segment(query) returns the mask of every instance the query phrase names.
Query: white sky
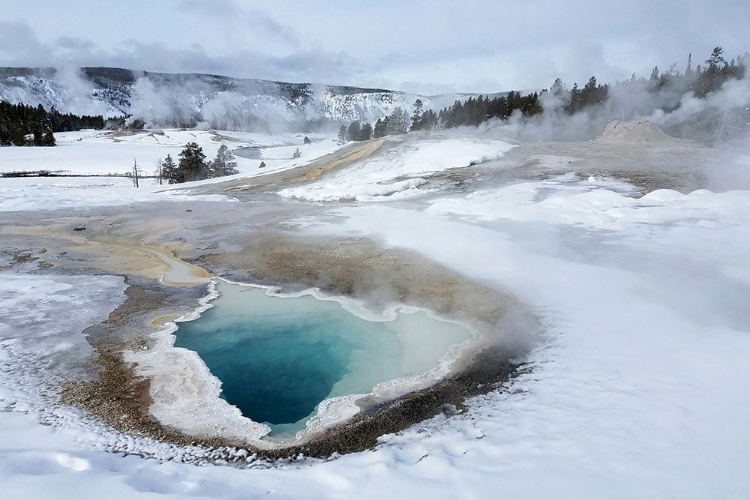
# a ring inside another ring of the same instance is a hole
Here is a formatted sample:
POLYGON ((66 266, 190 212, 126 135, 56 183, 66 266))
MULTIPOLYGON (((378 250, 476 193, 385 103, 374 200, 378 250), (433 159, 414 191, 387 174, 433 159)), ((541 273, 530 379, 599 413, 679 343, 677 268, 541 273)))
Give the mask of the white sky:
POLYGON ((682 72, 689 52, 693 52, 694 66, 706 59, 715 45, 723 47, 728 58, 750 51, 747 23, 750 19, 750 3, 746 0, 648 0, 559 2, 552 0, 525 0, 511 3, 494 0, 325 0, 128 0, 73 0, 53 2, 46 0, 0 0, 0 66, 116 66, 153 71, 180 72, 203 72, 288 81, 382 87, 428 94, 448 92, 489 92, 546 88, 559 76, 568 84, 583 83, 594 74, 601 82, 628 78, 633 72, 645 77, 656 64, 664 71, 674 64, 682 72))

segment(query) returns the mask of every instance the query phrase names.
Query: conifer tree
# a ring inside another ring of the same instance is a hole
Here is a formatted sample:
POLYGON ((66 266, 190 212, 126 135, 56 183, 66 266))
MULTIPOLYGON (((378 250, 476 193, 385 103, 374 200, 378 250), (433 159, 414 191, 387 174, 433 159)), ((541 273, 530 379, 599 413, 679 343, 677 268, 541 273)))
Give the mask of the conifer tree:
POLYGON ((211 164, 210 173, 210 177, 218 177, 237 174, 238 172, 237 167, 237 163, 233 154, 224 143, 220 147, 214 160, 211 164))
POLYGON ((348 139, 348 133, 346 125, 342 125, 339 130, 338 133, 338 145, 342 145, 346 143, 348 139))
POLYGON ((209 177, 208 167, 205 161, 205 156, 201 147, 196 142, 189 142, 183 149, 179 155, 179 159, 176 178, 177 183, 204 179, 209 177))
MULTIPOLYGON (((378 119, 375 124, 373 132, 375 138, 381 138, 385 136, 386 132, 387 122, 382 119, 378 119)), ((386 116, 386 121, 388 118, 386 116)))
POLYGON ((405 134, 408 130, 410 122, 410 118, 407 112, 400 107, 396 107, 388 118, 388 123, 386 129, 386 135, 394 135, 405 134))
POLYGON ((360 140, 361 130, 361 126, 359 121, 353 121, 349 126, 347 130, 347 139, 350 141, 356 141, 360 140))
POLYGON ((52 130, 48 128, 47 128, 44 133, 42 139, 42 145, 45 146, 51 147, 56 145, 56 141, 52 130))
POLYGON ((410 130, 422 130, 423 108, 423 103, 421 99, 416 99, 413 105, 413 112, 411 120, 411 125, 410 130))
POLYGON ((159 170, 160 182, 161 184, 161 179, 166 179, 170 185, 179 182, 180 182, 177 171, 177 166, 174 162, 173 158, 168 154, 165 159, 161 160, 159 163, 159 170))
POLYGON ((370 123, 366 123, 361 126, 359 138, 360 141, 364 141, 369 140, 372 138, 373 128, 371 124, 370 123))

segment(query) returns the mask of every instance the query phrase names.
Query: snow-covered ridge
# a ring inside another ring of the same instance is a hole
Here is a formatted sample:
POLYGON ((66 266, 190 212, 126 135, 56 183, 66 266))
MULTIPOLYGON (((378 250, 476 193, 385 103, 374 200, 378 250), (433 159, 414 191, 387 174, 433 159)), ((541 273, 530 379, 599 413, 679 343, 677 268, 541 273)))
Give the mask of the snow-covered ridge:
POLYGON ((320 122, 350 122, 354 120, 374 121, 389 114, 398 106, 409 111, 416 99, 421 99, 426 108, 442 108, 468 96, 450 95, 429 97, 389 90, 276 82, 197 74, 172 74, 152 73, 113 68, 89 68, 60 70, 36 68, 0 68, 0 100, 57 109, 67 113, 103 115, 107 117, 132 115, 152 126, 200 126, 233 130, 256 130, 260 128, 287 129, 290 123, 320 122))
POLYGON ((427 183, 426 177, 449 169, 466 167, 475 163, 499 158, 513 146, 507 142, 496 140, 492 141, 469 136, 454 135, 414 141, 401 138, 391 139, 391 141, 401 141, 387 151, 368 157, 357 162, 323 180, 300 186, 285 188, 278 193, 283 197, 311 201, 332 201, 349 200, 364 202, 403 199, 430 192, 419 187, 427 183))

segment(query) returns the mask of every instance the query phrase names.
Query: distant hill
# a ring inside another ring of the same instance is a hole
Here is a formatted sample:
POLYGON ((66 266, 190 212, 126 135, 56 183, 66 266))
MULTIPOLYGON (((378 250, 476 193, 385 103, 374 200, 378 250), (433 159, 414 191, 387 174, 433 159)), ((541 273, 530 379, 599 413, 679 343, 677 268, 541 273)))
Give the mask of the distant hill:
POLYGON ((438 109, 467 98, 470 94, 423 96, 391 90, 279 82, 204 74, 171 74, 102 67, 69 69, 39 68, 0 68, 0 100, 36 106, 40 104, 47 109, 54 107, 60 111, 81 114, 101 114, 107 117, 130 115, 152 127, 192 127, 199 126, 235 130, 312 128, 356 120, 373 121, 389 114, 398 106, 410 112, 417 97, 423 101, 426 108, 438 109))

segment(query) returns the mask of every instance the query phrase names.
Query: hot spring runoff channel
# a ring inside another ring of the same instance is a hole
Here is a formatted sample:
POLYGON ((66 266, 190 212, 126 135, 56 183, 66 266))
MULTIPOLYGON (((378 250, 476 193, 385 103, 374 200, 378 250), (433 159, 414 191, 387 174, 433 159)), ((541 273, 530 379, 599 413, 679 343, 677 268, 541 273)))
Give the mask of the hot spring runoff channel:
POLYGON ((289 298, 269 296, 264 289, 218 282, 219 297, 212 302, 214 307, 204 312, 199 319, 179 324, 175 345, 195 351, 203 360, 213 375, 222 382, 222 397, 253 421, 269 424, 272 435, 284 435, 304 429, 306 421, 315 414, 319 403, 331 397, 370 393, 377 384, 395 379, 423 374, 438 366, 451 348, 468 340, 472 335, 462 326, 432 318, 422 311, 400 313, 391 321, 368 321, 349 312, 338 302, 318 299, 311 295, 289 298))

